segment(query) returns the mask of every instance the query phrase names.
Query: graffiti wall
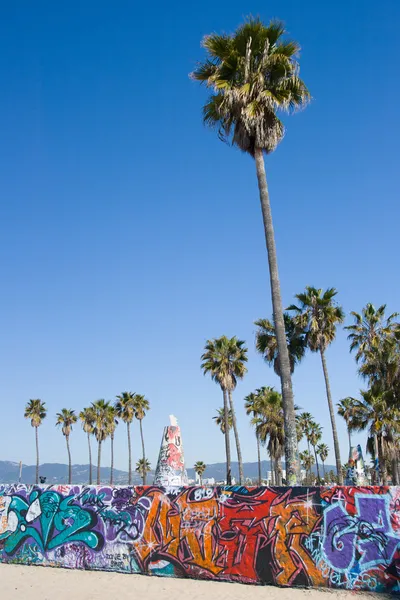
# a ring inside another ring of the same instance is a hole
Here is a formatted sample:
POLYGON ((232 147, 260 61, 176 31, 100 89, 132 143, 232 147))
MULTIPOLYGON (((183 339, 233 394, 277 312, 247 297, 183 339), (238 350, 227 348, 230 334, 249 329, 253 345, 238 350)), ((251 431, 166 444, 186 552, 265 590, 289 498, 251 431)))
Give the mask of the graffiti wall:
POLYGON ((371 487, 299 488, 187 487, 116 487, 58 486, 48 487, 18 485, 0 485, 0 562, 137 573, 286 586, 323 586, 331 588, 377 591, 399 591, 400 488, 371 487))

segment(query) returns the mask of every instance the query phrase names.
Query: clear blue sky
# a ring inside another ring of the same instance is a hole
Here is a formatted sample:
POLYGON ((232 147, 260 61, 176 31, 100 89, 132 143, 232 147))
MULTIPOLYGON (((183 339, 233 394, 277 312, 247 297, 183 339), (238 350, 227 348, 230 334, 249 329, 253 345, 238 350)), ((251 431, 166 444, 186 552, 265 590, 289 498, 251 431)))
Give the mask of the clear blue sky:
MULTIPOLYGON (((221 403, 220 389, 201 374, 199 358, 206 339, 224 334, 248 341, 250 371, 235 393, 244 460, 256 460, 255 441, 243 408, 243 396, 261 385, 278 385, 278 379, 254 352, 254 320, 271 314, 267 262, 253 160, 219 142, 201 123, 201 107, 206 93, 187 77, 203 54, 199 42, 206 33, 232 31, 250 11, 266 19, 279 16, 302 46, 301 73, 315 98, 307 111, 286 119, 287 137, 267 164, 276 233, 283 297, 286 306, 307 284, 319 287, 336 286, 344 311, 359 310, 369 301, 399 310, 400 280, 397 274, 399 206, 397 182, 400 84, 398 74, 400 4, 394 0, 285 1, 152 3, 93 1, 60 3, 24 0, 3 4, 0 28, 0 61, 1 327, 0 343, 2 423, 0 433, 0 458, 34 463, 34 433, 22 413, 28 398, 44 399, 50 413, 40 432, 42 462, 66 462, 64 441, 54 425, 54 414, 64 406, 78 409, 101 397, 111 399, 126 389, 146 394, 153 407, 144 424, 149 458, 155 464, 163 426, 172 412, 180 419, 188 466, 198 459, 210 463, 224 459, 223 439, 211 418, 221 403)), ((294 376, 296 402, 322 422, 328 446, 333 447, 319 356, 308 356, 294 376)), ((361 384, 343 331, 327 354, 334 400, 356 394, 361 384)), ((71 439, 73 462, 87 462, 86 441, 78 426, 71 439)), ((117 435, 116 467, 126 468, 125 430, 117 435)), ((345 426, 338 420, 344 460, 348 454, 345 426)), ((134 456, 140 451, 136 428, 134 456)))

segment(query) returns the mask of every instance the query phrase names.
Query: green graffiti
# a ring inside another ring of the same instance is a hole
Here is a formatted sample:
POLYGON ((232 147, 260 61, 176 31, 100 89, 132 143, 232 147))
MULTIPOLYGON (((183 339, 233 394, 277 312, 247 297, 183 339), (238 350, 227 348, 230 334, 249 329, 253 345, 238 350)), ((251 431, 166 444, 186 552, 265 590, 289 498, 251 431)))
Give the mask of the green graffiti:
POLYGON ((74 496, 62 498, 56 491, 49 491, 33 490, 27 500, 17 495, 13 496, 8 506, 8 517, 9 529, 0 535, 0 540, 5 540, 4 549, 8 555, 12 555, 28 539, 32 539, 43 552, 51 550, 65 543, 76 542, 82 542, 90 548, 99 550, 103 547, 104 541, 103 537, 100 533, 92 530, 98 521, 95 513, 74 503, 74 496))

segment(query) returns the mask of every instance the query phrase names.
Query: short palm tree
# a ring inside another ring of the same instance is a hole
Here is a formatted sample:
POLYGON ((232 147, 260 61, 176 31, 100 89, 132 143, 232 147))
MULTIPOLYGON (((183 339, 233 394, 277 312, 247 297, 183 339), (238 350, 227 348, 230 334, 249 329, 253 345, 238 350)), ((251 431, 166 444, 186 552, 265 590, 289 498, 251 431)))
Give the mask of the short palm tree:
POLYGON ((400 432, 400 411, 396 408, 388 407, 383 394, 375 394, 373 390, 360 391, 361 400, 353 399, 354 405, 354 411, 349 423, 352 430, 361 431, 367 430, 369 439, 374 446, 373 455, 379 458, 379 463, 382 480, 383 485, 387 485, 387 469, 386 465, 394 450, 393 441, 393 437, 400 432))
POLYGON ((107 408, 106 415, 106 425, 105 423, 107 437, 110 437, 111 443, 111 454, 110 477, 110 485, 113 485, 114 459, 114 437, 116 428, 118 424, 118 421, 116 417, 116 410, 113 405, 109 404, 107 408))
POLYGON ((110 404, 103 399, 100 399, 93 403, 90 408, 93 410, 94 420, 93 422, 94 426, 94 434, 98 443, 97 475, 97 485, 100 485, 101 479, 100 475, 101 469, 101 452, 102 444, 108 436, 108 411, 110 404))
POLYGON ((310 444, 310 436, 312 428, 314 424, 314 420, 310 412, 302 412, 298 417, 298 425, 301 431, 306 439, 308 448, 308 452, 311 453, 310 444))
POLYGON ((386 338, 391 337, 400 325, 394 321, 399 315, 399 313, 392 313, 389 317, 385 318, 386 305, 382 305, 376 309, 372 303, 368 303, 362 310, 361 314, 353 311, 351 314, 354 319, 354 324, 344 328, 350 332, 348 338, 351 342, 350 351, 357 350, 355 358, 357 362, 365 362, 368 354, 378 349, 386 338))
MULTIPOLYGON (((224 407, 217 409, 217 416, 214 416, 213 419, 218 427, 219 427, 221 431, 225 436, 225 422, 224 407)), ((232 414, 230 410, 228 412, 228 425, 229 429, 232 429, 232 414)))
POLYGON ((287 474, 290 485, 296 484, 298 456, 294 405, 289 358, 287 349, 272 215, 264 162, 264 154, 272 153, 284 136, 284 126, 278 115, 282 112, 291 112, 306 105, 311 96, 299 75, 298 55, 300 49, 298 43, 284 39, 285 29, 282 23, 273 21, 266 25, 258 19, 250 18, 231 35, 208 34, 202 41, 208 57, 192 74, 192 78, 206 85, 212 92, 203 110, 204 123, 217 130, 220 139, 228 141, 255 159, 256 169, 268 257, 273 311, 279 352, 285 427, 285 445, 287 474))
POLYGON ((77 416, 74 410, 63 408, 60 413, 57 413, 56 418, 56 426, 60 426, 62 428, 62 432, 65 437, 66 441, 68 456, 68 463, 69 467, 68 472, 68 484, 71 485, 72 483, 72 465, 70 447, 69 442, 69 438, 72 430, 72 426, 77 422, 77 416))
MULTIPOLYGON (((140 430, 142 449, 142 453, 143 463, 147 462, 146 461, 145 450, 144 438, 143 433, 142 422, 146 414, 150 408, 150 404, 144 395, 138 394, 134 394, 133 404, 134 408, 134 415, 137 420, 139 420, 140 430)), ((143 474, 143 485, 146 485, 146 472, 144 469, 143 474)))
POLYGON ((282 485, 282 469, 280 463, 282 455, 284 451, 284 426, 282 400, 281 394, 272 388, 268 387, 264 387, 257 390, 259 397, 259 404, 257 414, 252 420, 252 424, 256 427, 256 431, 262 444, 267 446, 268 453, 270 457, 272 480, 272 485, 282 485))
POLYGON ((132 458, 131 447, 130 426, 133 420, 135 415, 134 400, 135 394, 131 392, 123 392, 121 395, 117 396, 117 401, 116 399, 115 405, 117 417, 126 423, 127 429, 128 451, 128 485, 132 485, 132 458))
POLYGON ((143 481, 146 481, 146 477, 147 475, 151 470, 151 466, 149 461, 150 460, 141 458, 137 461, 135 471, 141 476, 143 481))
POLYGON ((242 379, 247 371, 245 364, 247 361, 247 349, 244 345, 244 341, 238 340, 236 337, 230 338, 223 336, 216 339, 208 340, 205 347, 205 351, 201 357, 202 362, 201 367, 204 374, 210 374, 213 380, 219 384, 223 392, 224 404, 225 434, 225 438, 227 469, 227 484, 230 485, 231 481, 231 467, 230 444, 228 424, 229 409, 232 414, 232 423, 235 436, 239 468, 239 483, 243 484, 243 465, 235 412, 232 396, 232 392, 236 387, 238 379, 242 379))
POLYGON ((83 430, 87 435, 88 444, 89 460, 89 485, 92 485, 92 464, 91 441, 91 436, 94 432, 94 413, 92 408, 88 407, 83 409, 79 414, 79 418, 81 422, 83 430))
POLYGON ((197 474, 198 474, 200 482, 200 485, 202 485, 202 477, 207 467, 205 463, 202 461, 197 461, 194 466, 194 469, 197 474))
POLYGON ((339 484, 343 484, 342 471, 342 465, 340 455, 340 450, 337 432, 335 415, 332 398, 328 373, 325 354, 327 348, 335 338, 337 325, 343 322, 344 318, 344 313, 341 307, 335 303, 334 299, 338 292, 334 288, 330 288, 325 291, 307 285, 304 293, 296 295, 296 298, 299 302, 299 306, 293 305, 288 308, 289 311, 293 311, 296 316, 296 321, 300 328, 306 330, 306 336, 307 344, 311 351, 320 353, 325 381, 326 391, 333 436, 337 472, 339 484))
POLYGON ((329 453, 329 449, 327 445, 324 443, 322 443, 318 445, 317 449, 317 453, 319 456, 321 460, 323 467, 323 473, 324 481, 326 481, 325 464, 325 460, 326 462, 329 453))
MULTIPOLYGON (((260 319, 254 322, 257 328, 256 335, 256 349, 263 357, 268 364, 273 366, 275 373, 280 376, 280 371, 278 347, 274 324, 272 320, 264 319, 260 319)), ((299 328, 294 319, 289 313, 284 312, 284 321, 287 346, 289 357, 291 373, 293 374, 295 366, 301 362, 306 350, 306 343, 304 331, 299 328)))
POLYGON ((353 397, 348 397, 341 400, 337 405, 338 409, 337 411, 339 415, 343 418, 346 423, 348 433, 349 443, 349 458, 351 454, 352 441, 351 438, 351 423, 354 416, 356 416, 357 410, 357 402, 353 397))
POLYGON ((38 484, 39 482, 39 449, 38 432, 38 428, 42 423, 46 416, 47 410, 45 407, 45 402, 43 402, 39 399, 31 399, 26 405, 24 413, 24 417, 31 420, 31 426, 35 428, 36 454, 36 476, 35 483, 38 484))
POLYGON ((322 429, 320 425, 316 423, 313 423, 311 429, 309 436, 310 443, 313 448, 315 460, 317 471, 317 476, 318 482, 319 484, 321 479, 320 476, 319 465, 318 460, 318 456, 316 448, 321 439, 322 435, 322 429))
POLYGON ((312 466, 313 466, 315 462, 314 458, 311 453, 307 450, 305 450, 299 454, 299 456, 301 463, 306 471, 306 472, 308 479, 309 483, 310 482, 312 470, 312 466))

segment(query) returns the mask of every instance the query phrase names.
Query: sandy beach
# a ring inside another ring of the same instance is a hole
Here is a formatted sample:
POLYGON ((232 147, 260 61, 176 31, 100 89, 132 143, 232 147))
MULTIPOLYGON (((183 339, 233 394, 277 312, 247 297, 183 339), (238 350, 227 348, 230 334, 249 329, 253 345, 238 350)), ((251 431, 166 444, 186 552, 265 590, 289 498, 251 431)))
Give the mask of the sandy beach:
POLYGON ((28 598, 32 600, 93 600, 118 597, 118 600, 133 599, 138 594, 148 600, 168 600, 185 596, 191 600, 210 598, 214 600, 259 600, 267 598, 273 600, 323 600, 323 596, 340 600, 349 600, 355 596, 369 598, 384 598, 389 596, 382 594, 357 593, 349 591, 276 588, 271 586, 254 586, 232 583, 212 582, 170 578, 152 577, 140 575, 128 575, 117 573, 72 570, 57 568, 11 565, 0 564, 0 597, 5 600, 28 598))

